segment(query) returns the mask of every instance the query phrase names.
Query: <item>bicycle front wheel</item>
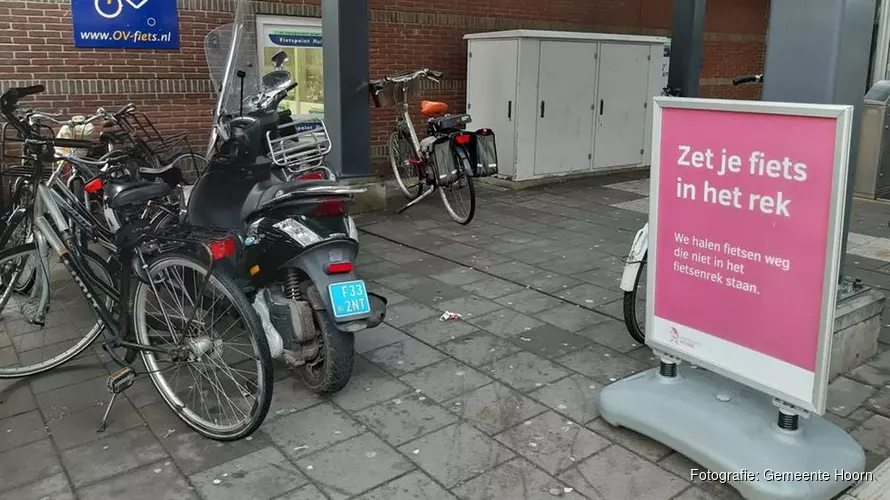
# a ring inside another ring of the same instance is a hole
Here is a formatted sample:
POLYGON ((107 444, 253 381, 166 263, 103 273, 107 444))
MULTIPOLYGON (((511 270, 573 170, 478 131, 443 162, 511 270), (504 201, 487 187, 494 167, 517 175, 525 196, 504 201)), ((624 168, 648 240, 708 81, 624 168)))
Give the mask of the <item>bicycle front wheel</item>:
POLYGON ((402 193, 408 198, 413 200, 420 194, 421 186, 418 167, 410 162, 417 158, 412 142, 405 132, 400 130, 395 130, 391 135, 388 142, 388 153, 389 159, 394 175, 397 184, 402 193))
MULTIPOLYGON (((20 282, 23 270, 28 262, 39 263, 39 252, 33 242, 0 252, 0 308, 6 328, 6 333, 0 333, 0 379, 30 376, 55 368, 69 361, 85 350, 100 334, 104 326, 88 303, 72 274, 55 253, 50 252, 45 261, 47 268, 46 274, 41 264, 37 264, 37 287, 40 291, 31 297, 16 293, 16 285, 20 282), (24 313, 27 306, 35 307, 44 288, 48 290, 51 309, 44 321, 46 326, 28 324, 16 308, 24 313), (87 333, 80 333, 84 325, 91 325, 87 333)), ((107 285, 112 285, 111 273, 102 259, 91 252, 84 252, 83 257, 84 265, 92 275, 107 285)), ((115 300, 110 297, 100 296, 95 292, 110 310, 115 300)))
POLYGON ((186 254, 166 252, 147 264, 151 284, 139 282, 134 292, 133 322, 137 342, 154 349, 141 351, 142 360, 155 386, 167 404, 184 423, 203 436, 220 441, 229 441, 244 438, 254 432, 265 418, 271 403, 273 384, 272 361, 266 337, 257 314, 239 286, 225 273, 214 269, 208 277, 206 265, 186 254))
POLYGON ((623 309, 626 328, 633 339, 641 344, 645 344, 645 324, 646 310, 645 306, 646 292, 646 273, 647 253, 642 259, 635 281, 633 291, 629 292, 625 292, 623 302, 623 309))
POLYGON ((457 178, 448 185, 438 187, 439 192, 447 213, 458 224, 465 225, 472 221, 475 213, 476 204, 474 183, 471 175, 472 169, 467 151, 463 146, 459 146, 455 149, 458 158, 457 170, 457 178))

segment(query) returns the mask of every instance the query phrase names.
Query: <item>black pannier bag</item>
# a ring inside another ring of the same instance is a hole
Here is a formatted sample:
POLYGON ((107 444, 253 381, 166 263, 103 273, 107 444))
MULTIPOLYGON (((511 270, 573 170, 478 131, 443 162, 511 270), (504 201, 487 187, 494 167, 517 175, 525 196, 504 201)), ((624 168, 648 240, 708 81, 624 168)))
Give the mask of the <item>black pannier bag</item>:
POLYGON ((437 139, 431 146, 431 151, 438 181, 439 186, 448 186, 458 179, 458 157, 454 147, 454 142, 452 136, 444 136, 437 139))
POLYGON ((474 150, 472 155, 474 174, 475 177, 485 177, 494 175, 498 173, 498 165, 495 134, 491 129, 483 128, 476 131, 474 140, 475 144, 474 150))

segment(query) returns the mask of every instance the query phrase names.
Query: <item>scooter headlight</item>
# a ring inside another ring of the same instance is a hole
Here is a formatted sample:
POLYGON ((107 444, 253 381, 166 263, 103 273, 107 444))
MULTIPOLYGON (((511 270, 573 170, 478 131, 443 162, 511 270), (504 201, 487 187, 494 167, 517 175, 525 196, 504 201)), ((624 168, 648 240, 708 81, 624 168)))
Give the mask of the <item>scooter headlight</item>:
POLYGON ((284 232, 294 240, 304 247, 322 241, 322 238, 317 234, 302 224, 290 218, 275 223, 273 227, 284 232))

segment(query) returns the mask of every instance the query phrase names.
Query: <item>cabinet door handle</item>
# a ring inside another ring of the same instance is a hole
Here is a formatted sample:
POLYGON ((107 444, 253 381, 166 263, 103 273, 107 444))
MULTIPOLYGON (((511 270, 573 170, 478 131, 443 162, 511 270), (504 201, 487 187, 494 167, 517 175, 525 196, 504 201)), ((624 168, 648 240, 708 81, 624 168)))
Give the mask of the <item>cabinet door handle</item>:
POLYGON ((545 114, 545 102, 543 101, 541 101, 540 110, 540 117, 543 118, 545 114))
POLYGON ((508 120, 511 120, 512 118, 512 101, 508 101, 508 107, 507 114, 508 120))
POLYGON ((601 98, 599 108, 599 114, 602 115, 603 115, 604 106, 604 102, 601 98))

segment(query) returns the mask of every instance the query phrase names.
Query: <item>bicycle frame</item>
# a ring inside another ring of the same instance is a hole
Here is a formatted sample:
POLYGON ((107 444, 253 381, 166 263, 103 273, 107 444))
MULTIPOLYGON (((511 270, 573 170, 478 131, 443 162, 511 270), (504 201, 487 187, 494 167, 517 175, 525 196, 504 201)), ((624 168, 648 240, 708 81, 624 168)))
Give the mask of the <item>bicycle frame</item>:
POLYGON ((410 82, 404 82, 399 85, 402 98, 398 103, 399 110, 397 126, 403 126, 407 128, 414 150, 420 159, 422 154, 419 137, 410 115, 410 106, 408 102, 408 86, 410 82))

